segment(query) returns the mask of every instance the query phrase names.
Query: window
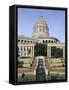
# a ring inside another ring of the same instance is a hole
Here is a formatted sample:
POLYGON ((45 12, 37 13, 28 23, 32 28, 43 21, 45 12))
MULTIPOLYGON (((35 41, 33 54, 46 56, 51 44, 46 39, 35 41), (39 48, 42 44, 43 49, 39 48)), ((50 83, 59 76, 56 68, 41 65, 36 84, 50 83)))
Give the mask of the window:
POLYGON ((47 44, 47 39, 46 42, 47 44))
POLYGON ((50 39, 49 42, 50 44, 50 39))
POLYGON ((32 41, 31 42, 32 44, 32 41))
POLYGON ((20 43, 20 40, 18 40, 18 43, 20 43))
POLYGON ((44 32, 44 29, 46 29, 42 26, 40 26, 40 32, 44 32))
POLYGON ((44 41, 43 39, 43 43, 44 45, 44 41))
POLYGON ((23 42, 26 43, 26 40, 23 42))
POLYGON ((23 40, 21 40, 21 43, 23 43, 23 40))
POLYGON ((29 44, 29 41, 28 42, 29 44))
POLYGON ((50 42, 53 43, 53 41, 50 42))
POLYGON ((54 42, 55 44, 55 41, 54 42))

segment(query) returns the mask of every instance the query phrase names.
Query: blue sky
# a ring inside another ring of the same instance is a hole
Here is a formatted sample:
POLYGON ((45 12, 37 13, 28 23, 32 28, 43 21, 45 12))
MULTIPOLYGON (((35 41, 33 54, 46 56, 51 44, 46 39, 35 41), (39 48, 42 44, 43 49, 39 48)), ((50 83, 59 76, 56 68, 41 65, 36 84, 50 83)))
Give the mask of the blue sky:
POLYGON ((43 16, 49 28, 49 34, 50 36, 58 38, 60 41, 64 42, 65 40, 65 11, 57 10, 50 10, 44 9, 46 10, 40 9, 34 9, 22 8, 18 8, 18 35, 21 35, 32 36, 33 28, 34 25, 40 16, 43 16))

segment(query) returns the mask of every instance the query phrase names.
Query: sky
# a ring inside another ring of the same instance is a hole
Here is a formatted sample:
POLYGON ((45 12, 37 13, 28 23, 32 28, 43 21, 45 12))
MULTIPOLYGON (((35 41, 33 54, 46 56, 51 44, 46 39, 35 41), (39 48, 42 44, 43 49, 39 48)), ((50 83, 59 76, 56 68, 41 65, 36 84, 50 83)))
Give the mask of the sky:
POLYGON ((63 42, 65 42, 65 11, 61 10, 63 11, 59 10, 55 10, 41 9, 36 9, 22 8, 18 8, 18 35, 21 35, 32 36, 33 28, 33 27, 40 16, 44 16, 43 17, 45 20, 48 26, 49 30, 49 36, 54 37, 58 39, 63 42))

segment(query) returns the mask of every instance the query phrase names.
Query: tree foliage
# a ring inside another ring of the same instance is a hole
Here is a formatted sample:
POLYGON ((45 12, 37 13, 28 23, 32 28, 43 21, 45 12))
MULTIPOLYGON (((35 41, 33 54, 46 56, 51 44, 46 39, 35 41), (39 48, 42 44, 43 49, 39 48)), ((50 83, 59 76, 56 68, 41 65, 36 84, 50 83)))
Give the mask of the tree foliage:
POLYGON ((58 48, 54 47, 51 47, 51 56, 55 58, 62 58, 63 56, 63 49, 58 48))
POLYGON ((46 56, 47 54, 47 45, 46 44, 36 43, 35 47, 34 48, 34 52, 35 56, 46 56))

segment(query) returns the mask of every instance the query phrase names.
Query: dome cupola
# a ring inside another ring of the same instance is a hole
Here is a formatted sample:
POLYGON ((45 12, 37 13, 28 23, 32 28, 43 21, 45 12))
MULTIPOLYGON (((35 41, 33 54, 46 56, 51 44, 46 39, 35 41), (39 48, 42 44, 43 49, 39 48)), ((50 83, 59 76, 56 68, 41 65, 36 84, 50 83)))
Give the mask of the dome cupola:
POLYGON ((35 24, 33 28, 33 32, 32 36, 33 38, 44 37, 48 37, 49 36, 49 32, 48 25, 47 25, 45 20, 44 20, 43 16, 40 16, 36 23, 35 24))

